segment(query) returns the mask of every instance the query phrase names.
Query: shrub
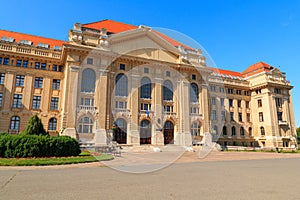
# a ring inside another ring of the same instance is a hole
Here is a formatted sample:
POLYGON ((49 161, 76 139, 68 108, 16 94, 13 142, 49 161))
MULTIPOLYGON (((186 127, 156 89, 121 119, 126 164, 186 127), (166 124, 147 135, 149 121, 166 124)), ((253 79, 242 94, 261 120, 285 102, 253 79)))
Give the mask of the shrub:
POLYGON ((49 134, 44 128, 40 118, 36 115, 32 116, 34 117, 31 117, 25 131, 24 130, 24 134, 33 135, 49 135, 49 134))
POLYGON ((25 157, 40 157, 59 156, 57 157, 66 156, 76 156, 80 154, 80 148, 78 142, 74 139, 68 136, 57 136, 53 137, 40 135, 30 135, 22 134, 18 135, 0 134, 0 157, 12 158, 25 157))

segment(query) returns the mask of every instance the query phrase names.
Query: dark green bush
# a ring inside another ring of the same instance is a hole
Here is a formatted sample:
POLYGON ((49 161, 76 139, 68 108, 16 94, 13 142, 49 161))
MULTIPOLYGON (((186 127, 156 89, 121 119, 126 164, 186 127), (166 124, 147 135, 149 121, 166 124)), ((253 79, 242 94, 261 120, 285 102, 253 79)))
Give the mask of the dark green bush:
POLYGON ((55 156, 59 157, 64 156, 77 156, 80 152, 80 148, 78 142, 74 139, 70 137, 66 136, 57 136, 53 137, 40 135, 30 135, 22 134, 18 135, 0 134, 0 157, 12 158, 19 157, 44 157, 55 156))

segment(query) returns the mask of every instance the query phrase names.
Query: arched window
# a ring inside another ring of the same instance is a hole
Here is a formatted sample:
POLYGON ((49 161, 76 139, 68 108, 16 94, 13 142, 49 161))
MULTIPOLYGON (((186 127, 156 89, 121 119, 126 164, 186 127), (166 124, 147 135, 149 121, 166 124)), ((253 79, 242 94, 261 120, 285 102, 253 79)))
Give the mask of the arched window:
POLYGON ((243 136, 246 134, 243 132, 245 132, 243 127, 241 127, 240 130, 240 135, 243 136))
POLYGON ((52 130, 52 131, 57 129, 57 119, 56 118, 52 118, 49 120, 48 129, 48 130, 52 130))
POLYGON ((141 82, 140 97, 141 98, 151 99, 152 97, 151 92, 152 94, 152 90, 151 81, 149 78, 145 77, 143 78, 142 78, 141 82))
POLYGON ((222 132, 224 136, 227 135, 227 127, 225 126, 223 126, 223 128, 222 132))
POLYGON ((96 75, 94 71, 95 70, 89 69, 84 69, 82 73, 81 86, 81 92, 95 92, 95 85, 96 79, 96 75))
POLYGON ((195 121, 197 122, 193 122, 191 126, 191 132, 192 136, 199 136, 200 134, 200 126, 199 122, 195 121))
POLYGON ((10 129, 13 130, 19 130, 20 126, 20 117, 18 116, 14 116, 11 118, 10 125, 10 129))
POLYGON ((163 100, 172 101, 173 99, 173 86, 171 82, 171 81, 168 80, 164 82, 163 89, 163 100))
POLYGON ((265 136, 265 130, 263 126, 261 128, 260 126, 261 136, 265 136))
POLYGON ((249 134, 249 137, 253 136, 252 135, 252 128, 250 126, 248 130, 249 134))
POLYGON ((191 83, 190 88, 190 102, 195 103, 197 103, 199 100, 199 92, 197 84, 193 83, 191 83))
POLYGON ((236 134, 236 129, 234 125, 231 130, 232 134, 232 136, 235 136, 236 134))
POLYGON ((79 122, 79 133, 92 133, 93 131, 93 120, 88 117, 82 117, 79 122))
POLYGON ((115 95, 118 96, 126 96, 127 98, 128 94, 128 79, 126 75, 124 74, 118 74, 116 77, 116 78, 115 95))
POLYGON ((166 121, 164 125, 164 129, 174 129, 174 126, 172 122, 170 121, 166 121))

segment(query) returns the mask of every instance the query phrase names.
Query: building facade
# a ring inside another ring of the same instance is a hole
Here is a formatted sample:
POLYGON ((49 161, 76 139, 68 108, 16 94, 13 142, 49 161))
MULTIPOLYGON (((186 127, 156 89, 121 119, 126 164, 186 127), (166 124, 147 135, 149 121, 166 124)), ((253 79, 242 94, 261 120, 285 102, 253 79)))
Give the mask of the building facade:
POLYGON ((85 24, 76 23, 73 29, 69 31, 69 41, 63 41, 8 31, 0 30, 0 132, 18 133, 24 130, 31 116, 37 114, 51 135, 61 134, 75 137, 82 142, 91 142, 97 144, 106 143, 106 139, 109 135, 120 144, 135 145, 147 144, 158 145, 174 144, 181 145, 189 145, 201 141, 205 133, 211 133, 213 140, 223 145, 261 146, 268 147, 292 147, 296 145, 296 131, 291 92, 292 87, 283 72, 263 62, 259 62, 247 68, 242 72, 238 72, 208 67, 201 51, 190 47, 146 26, 135 26, 109 20, 85 24))

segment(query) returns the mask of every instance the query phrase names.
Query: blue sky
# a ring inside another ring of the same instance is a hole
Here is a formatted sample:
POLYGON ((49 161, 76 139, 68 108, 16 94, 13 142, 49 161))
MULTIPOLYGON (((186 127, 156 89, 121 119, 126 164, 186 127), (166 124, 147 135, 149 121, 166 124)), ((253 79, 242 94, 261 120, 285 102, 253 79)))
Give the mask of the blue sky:
POLYGON ((10 0, 1 3, 0 22, 0 28, 3 29, 27 33, 60 39, 67 40, 68 32, 75 22, 86 23, 107 19, 111 19, 136 25, 144 24, 153 27, 161 27, 175 30, 185 34, 197 41, 206 49, 218 67, 238 71, 242 71, 252 64, 259 61, 263 61, 286 72, 288 78, 294 86, 293 93, 293 99, 297 126, 300 126, 300 103, 300 79, 298 74, 299 70, 300 56, 300 1, 294 0, 228 0, 186 1, 149 1, 145 2, 141 1, 101 1, 50 1, 10 0))

